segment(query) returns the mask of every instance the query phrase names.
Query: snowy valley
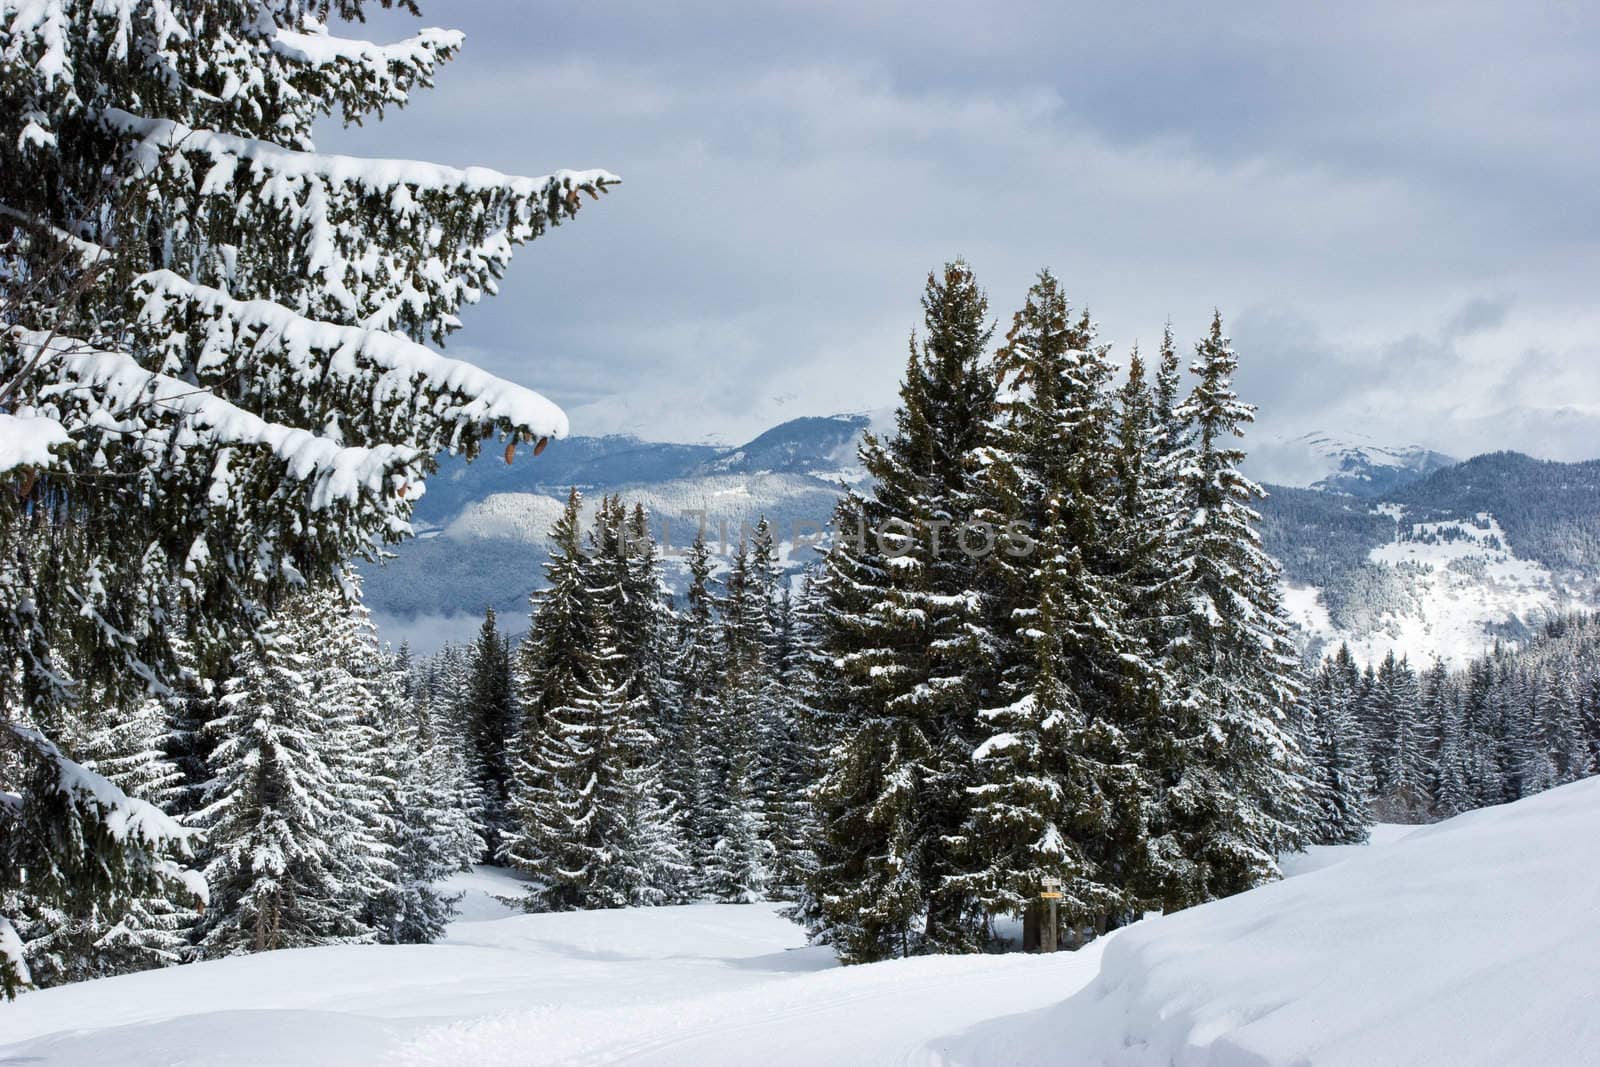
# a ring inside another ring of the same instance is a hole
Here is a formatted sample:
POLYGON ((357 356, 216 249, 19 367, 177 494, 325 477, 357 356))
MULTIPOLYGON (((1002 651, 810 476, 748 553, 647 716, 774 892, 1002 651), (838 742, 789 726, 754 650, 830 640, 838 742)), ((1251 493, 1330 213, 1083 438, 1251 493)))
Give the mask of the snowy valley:
POLYGON ((520 882, 489 867, 450 880, 463 912, 440 944, 287 950, 110 979, 30 995, 1 1009, 0 1062, 65 1067, 88 1064, 342 1065, 617 1064, 831 1067, 902 1064, 984 1067, 1055 1064, 1098 1067, 1360 1067, 1384 1062, 1465 1067, 1592 1062, 1573 1052, 1600 1047, 1600 990, 1592 881, 1600 862, 1600 780, 1590 780, 1423 828, 1378 826, 1371 845, 1319 847, 1285 859, 1286 881, 1133 925, 1072 953, 915 958, 843 968, 770 905, 707 905, 535 915, 515 913, 497 898, 520 894, 520 882))

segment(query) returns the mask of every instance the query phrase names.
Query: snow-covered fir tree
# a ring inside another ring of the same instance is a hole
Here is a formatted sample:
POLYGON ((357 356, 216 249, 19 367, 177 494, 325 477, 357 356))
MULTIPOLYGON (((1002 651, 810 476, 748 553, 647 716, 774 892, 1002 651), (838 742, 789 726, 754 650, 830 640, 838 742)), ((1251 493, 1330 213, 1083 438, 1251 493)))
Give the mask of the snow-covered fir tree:
POLYGON ((1435 741, 1429 734, 1423 715, 1421 689, 1415 672, 1404 657, 1397 659, 1392 650, 1379 666, 1371 699, 1378 733, 1369 742, 1383 755, 1375 761, 1373 773, 1376 817, 1385 822, 1415 822, 1426 818, 1431 799, 1431 784, 1436 776, 1431 754, 1435 741))
POLYGON ((1007 386, 990 442, 978 454, 984 505, 978 516, 997 527, 1028 530, 1033 543, 1027 552, 1001 551, 987 556, 1000 675, 993 704, 978 711, 987 735, 974 755, 982 773, 961 838, 966 870, 950 874, 990 915, 1019 911, 1037 896, 1046 878, 1067 886, 1063 916, 1074 924, 1111 919, 1135 910, 1129 891, 1144 853, 1144 788, 1130 742, 1154 684, 1132 621, 1120 520, 1119 473, 1134 482, 1137 469, 1120 470, 1106 352, 1095 343, 1088 315, 1073 316, 1056 278, 1042 272, 995 360, 1007 386))
POLYGON ((213 899, 200 932, 199 949, 207 957, 372 939, 373 933, 361 919, 362 901, 352 898, 351 873, 365 874, 364 861, 381 851, 364 809, 349 810, 349 783, 344 777, 354 758, 345 731, 357 713, 358 692, 322 643, 332 610, 328 593, 297 597, 259 631, 259 648, 240 651, 221 700, 225 712, 208 727, 215 736, 207 805, 196 816, 206 828, 211 859, 205 871, 213 899))
POLYGON ((710 552, 702 530, 689 548, 686 563, 689 580, 682 617, 678 622, 669 675, 672 728, 666 742, 666 762, 684 807, 685 847, 698 892, 704 892, 703 878, 718 838, 716 771, 720 758, 717 749, 717 714, 721 655, 720 628, 717 624, 710 552))
POLYGON ((534 594, 530 628, 517 653, 516 686, 519 712, 518 753, 510 795, 511 828, 500 852, 503 861, 524 870, 536 870, 550 846, 544 840, 556 780, 542 762, 550 754, 545 751, 547 719, 557 710, 572 705, 589 684, 595 638, 582 529, 582 498, 575 488, 569 493, 564 510, 550 531, 550 557, 545 566, 545 587, 534 594))
POLYGON ((767 797, 772 787, 768 727, 775 716, 776 676, 769 670, 773 641, 767 582, 762 575, 762 565, 746 541, 741 541, 731 566, 721 604, 722 638, 716 701, 703 747, 706 754, 704 771, 711 778, 713 840, 702 880, 702 891, 715 899, 742 903, 766 898, 774 857, 769 838, 767 797))
MULTIPOLYGON (((21 901, 16 924, 33 984, 40 987, 181 963, 187 950, 187 928, 196 916, 193 908, 180 906, 163 893, 148 893, 108 902, 85 914, 34 899, 21 901)), ((92 696, 84 701, 85 711, 69 724, 66 740, 84 759, 84 770, 101 775, 131 797, 166 807, 181 777, 163 749, 167 736, 167 708, 161 700, 147 698, 132 709, 114 707, 92 696)))
POLYGON ((1310 840, 1318 844, 1346 844, 1366 842, 1373 819, 1370 801, 1372 785, 1369 773, 1368 744, 1356 713, 1358 678, 1347 646, 1342 646, 1337 657, 1323 663, 1302 695, 1299 741, 1306 760, 1313 816, 1309 830, 1310 840))
POLYGON ((375 701, 373 719, 380 730, 381 779, 387 786, 383 796, 388 815, 387 833, 383 839, 391 869, 389 880, 368 904, 368 919, 379 941, 387 943, 429 943, 441 936, 453 910, 453 899, 437 888, 441 880, 477 856, 468 850, 477 840, 464 814, 455 804, 444 774, 441 747, 426 709, 419 706, 411 689, 407 659, 378 652, 372 686, 375 701))
POLYGON ((984 442, 997 390, 985 353, 992 332, 986 299, 966 264, 957 262, 929 277, 923 298, 925 333, 913 339, 893 434, 884 440, 867 435, 860 456, 873 481, 870 494, 849 493, 835 515, 839 549, 829 555, 828 611, 837 617, 838 647, 825 650, 833 681, 841 743, 812 796, 818 810, 817 868, 808 891, 820 911, 819 930, 851 962, 976 945, 983 923, 966 892, 946 878, 956 867, 954 837, 964 825, 975 773, 971 753, 980 741, 975 711, 990 660, 975 558, 949 542, 972 518, 974 495, 969 459, 984 442))
POLYGON ((513 794, 514 829, 504 855, 534 878, 527 906, 542 910, 657 904, 672 899, 687 875, 678 815, 663 786, 649 698, 635 676, 631 654, 621 646, 618 617, 626 603, 627 555, 614 543, 627 518, 620 501, 609 501, 598 512, 586 548, 581 531, 581 499, 574 489, 551 535, 552 555, 545 569, 549 587, 536 594, 531 632, 519 654, 523 726, 513 794))
MULTIPOLYGON (((452 870, 465 870, 481 858, 487 848, 478 828, 480 821, 464 746, 453 735, 454 717, 438 707, 437 665, 429 662, 420 669, 411 666, 409 683, 400 683, 404 693, 400 712, 409 719, 399 727, 406 758, 416 763, 406 774, 414 773, 420 778, 409 787, 416 790, 418 810, 433 813, 422 817, 431 823, 433 836, 452 870)), ((443 659, 450 651, 447 646, 437 658, 443 659)))
MULTIPOLYGON (((27 894, 81 912, 177 869, 164 856, 183 847, 177 825, 147 819, 137 834, 111 832, 137 812, 36 729, 56 719, 82 684, 127 707, 175 669, 167 621, 180 616, 205 662, 302 582, 332 584, 342 563, 377 540, 405 536, 411 507, 440 450, 476 452, 483 438, 499 433, 507 448, 564 434, 566 417, 542 397, 424 348, 457 327, 460 307, 493 290, 512 253, 617 180, 603 171, 562 171, 536 179, 392 160, 377 164, 315 152, 312 126, 327 115, 354 122, 404 104, 461 45, 460 34, 431 29, 389 46, 335 37, 323 19, 360 17, 360 0, 172 4, 166 0, 4 0, 0 5, 0 294, 0 416, 7 438, 25 443, 3 474, 21 473, 24 505, 0 511, 0 747, 21 801, 0 811, 7 871, 30 871, 27 894), (41 856, 40 842, 76 842, 41 856)), ((13 992, 24 978, 10 947, 0 955, 0 988, 13 992)), ((0 944, 12 945, 11 924, 0 918, 0 944)))
POLYGON ((1194 441, 1179 480, 1184 517, 1179 544, 1180 583, 1186 600, 1175 665, 1179 674, 1177 700, 1183 716, 1168 753, 1177 759, 1162 766, 1157 821, 1162 833, 1174 834, 1192 865, 1187 882, 1165 887, 1169 906, 1238 892, 1277 876, 1276 854, 1301 842, 1305 810, 1300 757, 1286 727, 1296 696, 1299 659, 1279 602, 1277 564, 1261 550, 1252 502, 1264 492, 1239 471, 1244 454, 1235 442, 1254 413, 1232 390, 1237 359, 1216 315, 1207 337, 1196 346, 1195 385, 1178 414, 1194 427, 1194 441))
POLYGON ((522 787, 521 832, 515 858, 534 878, 527 905, 535 910, 562 910, 662 903, 667 897, 661 886, 683 875, 681 853, 672 830, 672 813, 661 806, 659 771, 649 763, 655 741, 645 728, 643 700, 628 696, 629 682, 620 672, 624 656, 616 646, 614 629, 601 617, 593 626, 594 645, 584 651, 584 679, 568 701, 548 708, 522 772, 528 779, 522 787))

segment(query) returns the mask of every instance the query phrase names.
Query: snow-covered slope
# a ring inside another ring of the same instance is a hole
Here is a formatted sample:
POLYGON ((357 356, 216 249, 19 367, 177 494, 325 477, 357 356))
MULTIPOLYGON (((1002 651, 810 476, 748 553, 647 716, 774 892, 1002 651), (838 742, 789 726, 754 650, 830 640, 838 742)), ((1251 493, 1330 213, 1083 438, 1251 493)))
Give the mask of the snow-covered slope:
POLYGON ((1600 780, 1590 779, 1503 807, 1480 810, 1410 834, 1393 845, 1366 850, 1341 864, 1124 930, 1106 945, 1098 978, 1056 1007, 995 1021, 967 1033, 944 1060, 953 1064, 1072 1064, 1078 1067, 1267 1067, 1271 1065, 1456 1067, 1524 1064, 1551 1067, 1600 1063, 1600 940, 1594 872, 1600 869, 1600 780))
POLYGON ((518 915, 495 898, 520 892, 505 873, 484 869, 457 878, 467 916, 440 946, 315 948, 244 957, 48 990, 0 1007, 0 1064, 544 1064, 813 1065, 935 1064, 977 1067, 1262 1067, 1578 1065, 1600 1062, 1600 935, 1593 873, 1600 868, 1600 779, 1591 779, 1503 807, 1478 811, 1430 828, 1384 828, 1380 844, 1294 857, 1289 880, 1232 898, 1137 924, 1076 953, 921 958, 841 970, 771 906, 715 905, 543 915, 518 915))
MULTIPOLYGON (((651 516, 652 535, 660 542, 664 531, 670 548, 685 549, 704 518, 708 540, 737 543, 742 525, 752 527, 765 515, 783 539, 793 538, 797 527, 806 524, 815 532, 829 519, 838 494, 834 488, 808 476, 768 472, 744 474, 719 474, 637 486, 615 487, 610 491, 622 492, 628 504, 642 504, 651 516)), ((442 536, 461 541, 504 538, 543 545, 551 525, 562 510, 562 500, 550 495, 534 493, 496 493, 470 505, 444 529, 442 536)), ((585 522, 589 522, 600 494, 585 498, 585 522)))
POLYGON ((1487 651, 1498 637, 1514 639, 1541 620, 1569 610, 1593 610, 1584 588, 1536 561, 1516 557, 1499 522, 1486 512, 1463 521, 1410 522, 1404 508, 1386 503, 1373 509, 1396 521, 1393 539, 1371 550, 1368 557, 1384 580, 1366 592, 1365 602, 1345 614, 1355 625, 1336 626, 1318 589, 1291 583, 1285 590, 1285 604, 1293 619, 1316 647, 1330 648, 1346 642, 1359 662, 1377 662, 1391 649, 1422 665, 1439 659, 1458 667, 1487 651))

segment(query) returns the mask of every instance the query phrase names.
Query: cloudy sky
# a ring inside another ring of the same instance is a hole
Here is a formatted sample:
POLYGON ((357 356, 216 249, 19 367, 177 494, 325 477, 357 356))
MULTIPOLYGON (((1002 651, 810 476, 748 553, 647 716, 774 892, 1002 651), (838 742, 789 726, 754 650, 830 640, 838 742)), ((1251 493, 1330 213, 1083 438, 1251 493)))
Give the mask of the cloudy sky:
MULTIPOLYGON (((1241 390, 1263 411, 1259 441, 1323 428, 1465 455, 1505 446, 1564 459, 1600 456, 1600 7, 1585 3, 1101 4, 763 3, 530 3, 525 0, 423 0, 424 21, 465 30, 468 45, 431 90, 379 125, 323 133, 322 149, 418 157, 535 175, 559 167, 605 166, 625 179, 613 195, 523 251, 497 297, 470 311, 450 350, 542 391, 568 409, 576 433, 630 432, 661 439, 736 443, 787 417, 879 408, 891 403, 926 271, 959 254, 974 265, 997 318, 1008 320, 1037 268, 1050 266, 1118 349, 1155 342, 1166 319, 1192 339, 1220 307, 1242 357, 1241 390)), ((368 25, 372 37, 406 36, 417 21, 385 14, 368 25)))

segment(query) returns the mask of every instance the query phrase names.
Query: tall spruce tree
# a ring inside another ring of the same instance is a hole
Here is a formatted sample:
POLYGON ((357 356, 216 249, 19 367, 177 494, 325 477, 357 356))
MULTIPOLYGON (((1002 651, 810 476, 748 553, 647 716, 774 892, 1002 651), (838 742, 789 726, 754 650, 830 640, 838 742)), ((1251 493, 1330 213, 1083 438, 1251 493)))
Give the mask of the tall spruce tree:
POLYGON ((472 650, 464 710, 471 747, 472 769, 482 796, 483 816, 481 831, 486 843, 486 859, 500 856, 510 819, 508 809, 516 731, 517 707, 513 691, 509 638, 498 632, 495 611, 489 607, 472 650))
POLYGON ((951 875, 989 912, 1014 912, 1037 897, 1044 880, 1054 878, 1070 888, 1063 916, 1075 925, 1094 920, 1099 926, 1134 909, 1129 891, 1144 855, 1144 796, 1130 733, 1155 690, 1143 644, 1130 629, 1127 547, 1119 525, 1128 504, 1116 490, 1119 472, 1137 478, 1119 462, 1106 350, 1095 343, 1088 314, 1072 315, 1056 278, 1042 271, 996 359, 998 374, 1009 381, 991 443, 979 455, 985 507, 978 516, 1000 527, 1029 531, 1033 545, 989 554, 985 562, 992 577, 991 609, 1001 668, 996 705, 980 709, 988 734, 978 749, 982 773, 960 841, 971 871, 951 875))
POLYGON ((362 920, 363 901, 351 896, 369 886, 351 881, 378 846, 361 810, 351 806, 350 787, 358 782, 347 730, 357 695, 331 657, 327 622, 333 611, 329 593, 298 596, 263 628, 260 650, 242 650, 222 698, 225 713, 208 727, 216 735, 207 805, 196 816, 206 828, 212 858, 206 869, 213 902, 201 927, 200 952, 210 957, 372 939, 372 931, 362 920))
POLYGON ((533 877, 528 906, 542 911, 664 903, 666 889, 685 874, 671 811, 662 810, 658 769, 650 762, 656 742, 645 726, 644 700, 629 696, 629 680, 619 673, 625 657, 615 644, 615 630, 603 615, 592 622, 594 645, 582 651, 584 680, 569 701, 549 708, 527 765, 522 816, 523 836, 516 853, 533 877))
POLYGON ((439 772, 437 742, 426 712, 419 713, 415 695, 409 692, 407 658, 372 649, 372 720, 378 731, 373 751, 383 760, 377 778, 386 815, 383 838, 390 875, 368 902, 366 919, 381 943, 430 943, 440 937, 454 910, 454 898, 442 893, 437 884, 463 864, 463 818, 439 772))
POLYGON ((1264 492, 1239 471, 1245 454, 1234 443, 1254 413, 1232 390, 1237 361, 1218 314, 1196 351, 1194 387, 1177 414, 1193 426, 1194 442, 1178 476, 1183 514, 1177 564, 1186 607, 1176 652, 1178 724, 1152 769, 1160 778, 1157 834, 1172 834, 1191 863, 1188 882, 1164 887, 1169 907, 1242 891, 1277 875, 1276 854, 1303 841, 1304 805, 1300 758, 1284 725, 1296 696, 1297 654, 1279 603, 1277 564, 1261 550, 1253 502, 1264 492))
POLYGON ((1310 783, 1313 817, 1309 832, 1311 842, 1319 844, 1353 844, 1367 841, 1372 821, 1370 802, 1372 784, 1368 773, 1367 743, 1354 711, 1356 695, 1349 669, 1348 647, 1341 646, 1342 662, 1331 660, 1322 663, 1303 696, 1305 713, 1300 738, 1310 783))
POLYGON ((1380 732, 1375 741, 1382 755, 1376 762, 1377 816, 1384 821, 1409 823, 1426 820, 1431 804, 1431 785, 1435 775, 1430 751, 1431 743, 1423 716, 1421 688, 1415 672, 1404 657, 1397 659, 1391 650, 1379 667, 1374 695, 1375 715, 1380 732))
POLYGON ((717 806, 718 802, 717 768, 721 758, 718 748, 718 693, 722 654, 711 582, 712 562, 702 530, 689 549, 686 563, 689 579, 683 616, 679 624, 670 671, 671 703, 675 710, 672 735, 665 739, 667 760, 684 806, 685 850, 698 892, 706 892, 704 873, 710 869, 710 859, 718 838, 717 806))
POLYGON ((766 797, 771 786, 766 728, 772 717, 776 685, 769 668, 773 637, 766 581, 747 541, 741 540, 732 564, 721 603, 722 632, 720 673, 706 769, 714 788, 712 819, 716 830, 702 886, 711 897, 727 901, 747 902, 766 899, 774 858, 768 834, 766 797))
POLYGON ((556 709, 570 706, 590 682, 596 628, 589 595, 588 559, 583 546, 581 495, 573 488, 549 536, 550 555, 545 567, 546 586, 533 594, 530 628, 517 653, 516 684, 520 721, 517 758, 509 802, 513 827, 499 853, 506 863, 530 871, 542 862, 545 809, 553 802, 549 794, 552 782, 542 765, 547 719, 556 709))
POLYGON ((836 535, 845 547, 830 555, 829 611, 837 617, 840 647, 831 651, 842 741, 833 765, 812 794, 819 815, 818 866, 809 892, 820 910, 820 934, 834 942, 847 962, 978 945, 982 920, 971 898, 947 878, 957 869, 953 839, 965 822, 975 775, 971 754, 979 742, 976 713, 990 651, 976 561, 952 543, 974 509, 970 458, 985 441, 997 389, 985 357, 992 331, 987 302, 967 265, 958 261, 929 277, 923 298, 925 332, 913 340, 892 437, 866 436, 860 454, 873 483, 870 494, 849 493, 836 514, 836 535))

